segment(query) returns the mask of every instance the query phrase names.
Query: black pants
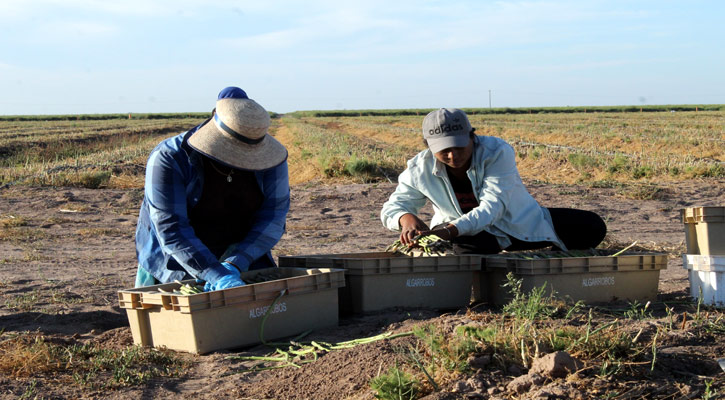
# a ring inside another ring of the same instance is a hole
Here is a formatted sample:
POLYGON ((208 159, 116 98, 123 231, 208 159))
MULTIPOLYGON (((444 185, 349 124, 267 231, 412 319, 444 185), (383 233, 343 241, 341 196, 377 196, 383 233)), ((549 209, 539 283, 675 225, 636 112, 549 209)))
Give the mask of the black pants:
MULTIPOLYGON (((551 215, 556 233, 568 249, 587 249, 596 247, 604 239, 607 230, 606 225, 600 216, 593 212, 582 210, 566 208, 548 208, 551 215)), ((485 231, 472 236, 459 236, 452 240, 455 251, 459 254, 496 254, 502 250, 495 236, 485 231)), ((510 236, 512 244, 504 250, 508 251, 541 249, 551 246, 557 247, 550 242, 526 242, 510 236)))

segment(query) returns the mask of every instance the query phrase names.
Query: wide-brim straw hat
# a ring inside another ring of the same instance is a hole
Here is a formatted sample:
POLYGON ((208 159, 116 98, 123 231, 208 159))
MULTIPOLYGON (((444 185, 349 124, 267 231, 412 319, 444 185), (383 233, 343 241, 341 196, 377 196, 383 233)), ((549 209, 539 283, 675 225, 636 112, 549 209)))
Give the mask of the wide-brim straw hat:
POLYGON ((229 87, 221 91, 218 98, 214 115, 209 121, 192 134, 187 143, 194 149, 215 160, 234 168, 246 170, 262 170, 278 166, 287 159, 287 150, 281 143, 268 134, 270 119, 269 113, 260 105, 253 100, 248 98, 244 90, 234 87, 229 87))

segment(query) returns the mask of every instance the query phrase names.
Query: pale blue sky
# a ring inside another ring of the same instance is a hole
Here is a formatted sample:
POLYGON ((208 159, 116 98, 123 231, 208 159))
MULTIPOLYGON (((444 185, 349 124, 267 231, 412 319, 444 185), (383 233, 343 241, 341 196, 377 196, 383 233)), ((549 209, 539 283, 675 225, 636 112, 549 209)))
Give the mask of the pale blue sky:
POLYGON ((0 5, 0 115, 41 114, 210 111, 218 93, 225 86, 239 86, 271 112, 322 109, 369 109, 459 107, 488 107, 490 91, 492 107, 672 104, 725 104, 725 2, 718 0, 511 1, 309 0, 304 1, 244 0, 197 1, 193 0, 1 0, 0 5))

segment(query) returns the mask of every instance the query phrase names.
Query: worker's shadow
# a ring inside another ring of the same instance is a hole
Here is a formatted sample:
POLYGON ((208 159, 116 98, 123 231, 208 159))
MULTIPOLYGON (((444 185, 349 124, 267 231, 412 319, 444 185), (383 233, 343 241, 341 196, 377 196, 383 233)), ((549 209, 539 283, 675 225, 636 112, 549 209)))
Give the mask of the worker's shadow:
POLYGON ((0 316, 0 332, 10 332, 35 331, 47 334, 86 334, 92 331, 100 332, 129 325, 126 313, 116 306, 111 310, 101 310, 81 312, 73 312, 66 314, 49 314, 38 312, 21 312, 0 316))

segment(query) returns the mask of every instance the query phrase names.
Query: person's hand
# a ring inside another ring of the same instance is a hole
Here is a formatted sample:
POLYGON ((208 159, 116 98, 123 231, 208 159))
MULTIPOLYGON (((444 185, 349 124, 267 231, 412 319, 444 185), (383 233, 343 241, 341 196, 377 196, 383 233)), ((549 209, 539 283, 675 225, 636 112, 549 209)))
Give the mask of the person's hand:
POLYGON ((400 241, 404 244, 409 246, 414 244, 414 238, 418 236, 422 232, 430 230, 429 229, 428 225, 415 215, 410 213, 407 213, 402 216, 399 221, 401 228, 400 241))
POLYGON ((419 234, 420 236, 435 235, 444 240, 449 241, 458 236, 458 232, 457 228, 453 225, 450 224, 443 227, 440 227, 432 230, 422 231, 419 234))
POLYGON ((243 286, 246 284, 239 277, 229 274, 231 275, 224 275, 214 283, 207 282, 204 287, 205 292, 220 290, 241 286, 243 286))
POLYGON ((245 283, 241 280, 240 276, 240 272, 235 266, 231 264, 226 262, 221 263, 227 273, 220 278, 214 282, 206 282, 204 289, 205 292, 226 289, 245 285, 245 283))

